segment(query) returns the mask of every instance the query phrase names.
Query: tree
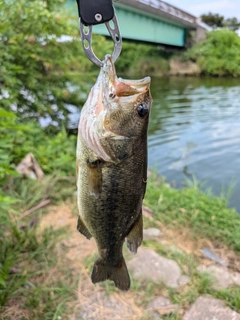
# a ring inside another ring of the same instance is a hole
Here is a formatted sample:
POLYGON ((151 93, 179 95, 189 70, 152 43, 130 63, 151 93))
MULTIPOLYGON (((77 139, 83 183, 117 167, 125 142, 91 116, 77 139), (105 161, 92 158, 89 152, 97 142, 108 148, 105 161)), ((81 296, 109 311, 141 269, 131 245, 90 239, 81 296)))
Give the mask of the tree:
POLYGON ((187 51, 186 57, 194 61, 196 61, 199 66, 204 74, 216 76, 229 76, 240 77, 240 37, 234 32, 230 30, 224 28, 219 30, 215 30, 208 32, 205 40, 187 51))
POLYGON ((218 14, 207 13, 209 14, 205 14, 201 15, 201 18, 203 22, 213 28, 213 29, 220 28, 224 27, 230 30, 235 31, 239 29, 240 27, 240 21, 235 17, 226 19, 218 14))
MULTIPOLYGON (((86 57, 83 51, 79 36, 77 10, 74 19, 75 24, 71 22, 70 13, 64 13, 64 0, 20 0, 16 1, 10 0, 2 0, 0 3, 0 106, 7 110, 13 110, 22 118, 37 118, 40 116, 46 117, 59 122, 68 114, 67 104, 72 104, 81 107, 83 104, 83 97, 84 77, 81 78, 75 74, 94 68, 92 64, 86 57), (60 42, 59 39, 63 34, 72 37, 72 41, 60 42)), ((108 42, 102 37, 97 39, 95 44, 100 52, 99 47, 108 52, 108 42)))
POLYGON ((213 14, 209 12, 208 14, 204 14, 200 16, 202 21, 209 26, 215 29, 223 27, 224 17, 219 15, 220 14, 213 14))
POLYGON ((239 29, 240 27, 240 21, 237 21, 239 20, 235 17, 231 18, 229 18, 225 20, 224 21, 224 27, 230 30, 235 31, 239 29))

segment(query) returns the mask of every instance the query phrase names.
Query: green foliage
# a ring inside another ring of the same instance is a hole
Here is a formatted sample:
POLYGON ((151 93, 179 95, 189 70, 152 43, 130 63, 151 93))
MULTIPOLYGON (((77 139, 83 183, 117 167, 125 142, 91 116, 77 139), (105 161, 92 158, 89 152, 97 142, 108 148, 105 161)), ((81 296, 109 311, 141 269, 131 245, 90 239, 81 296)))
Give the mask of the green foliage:
POLYGON ((213 28, 216 28, 223 27, 223 25, 224 17, 219 15, 220 14, 213 14, 209 12, 208 14, 204 14, 200 16, 202 21, 206 24, 213 28))
POLYGON ((210 13, 201 15, 201 20, 206 24, 211 27, 215 29, 224 27, 230 30, 235 31, 239 29, 240 25, 240 23, 237 18, 233 17, 234 18, 230 18, 224 19, 224 17, 219 15, 220 14, 213 14, 209 12, 210 13))
POLYGON ((172 188, 163 182, 158 181, 153 179, 148 182, 147 193, 144 201, 149 207, 153 208, 157 218, 163 223, 173 227, 184 227, 189 228, 190 232, 197 238, 204 237, 221 242, 236 250, 240 251, 240 217, 234 209, 228 209, 226 200, 224 199, 208 195, 198 188, 185 188, 178 190, 172 188))
MULTIPOLYGON (((4 186, 11 176, 14 177, 18 175, 15 170, 15 165, 19 163, 28 152, 33 153, 43 170, 46 174, 57 172, 61 175, 66 175, 75 176, 75 163, 76 141, 76 136, 68 136, 64 128, 55 134, 46 132, 36 123, 30 123, 23 125, 18 124, 16 116, 11 112, 0 109, 0 186, 4 186)), ((5 203, 2 198, 1 205, 2 207, 5 203)))
POLYGON ((14 145, 14 135, 15 135, 21 130, 26 128, 25 126, 21 126, 17 124, 16 120, 16 116, 11 112, 7 112, 2 108, 0 108, 0 186, 1 186, 6 182, 6 178, 9 176, 14 176, 16 175, 13 164, 12 166, 11 163, 12 157, 13 156, 9 155, 8 150, 12 150, 14 145))
POLYGON ((8 112, 4 112, 5 117, 1 117, 1 108, 0 111, 0 185, 4 185, 8 181, 10 176, 14 177, 18 175, 15 170, 15 167, 23 158, 29 152, 33 153, 39 163, 45 174, 56 172, 61 175, 75 176, 75 170, 76 136, 68 136, 64 128, 56 134, 52 133, 47 133, 36 123, 31 123, 24 125, 25 126, 17 124, 16 117, 13 113, 8 112))
MULTIPOLYGON (((87 89, 86 77, 83 73, 91 71, 98 72, 98 68, 90 62, 84 54, 80 40, 77 24, 71 21, 77 17, 63 11, 63 0, 44 1, 36 0, 31 1, 23 0, 16 2, 12 0, 2 0, 0 15, 0 65, 1 83, 0 88, 1 106, 8 110, 13 107, 19 117, 24 118, 40 119, 39 117, 49 117, 60 124, 69 112, 66 106, 70 104, 80 107, 83 105, 87 89), (73 40, 63 42, 59 40, 62 35, 70 36, 73 40)), ((117 69, 122 72, 135 71, 135 64, 142 58, 149 59, 160 56, 157 46, 124 42, 121 57, 117 63, 117 69)), ((113 43, 98 35, 94 35, 92 46, 97 55, 102 60, 107 53, 113 52, 113 43)))
POLYGON ((240 25, 240 21, 238 21, 238 19, 234 17, 235 18, 229 18, 224 21, 224 27, 230 30, 235 31, 239 29, 240 25))
POLYGON ((60 131, 56 133, 51 133, 44 131, 37 123, 33 123, 28 125, 28 131, 21 131, 15 136, 14 141, 14 146, 13 150, 9 150, 13 158, 15 163, 18 163, 27 153, 32 152, 45 174, 50 174, 54 172, 57 172, 62 175, 68 175, 72 176, 75 175, 76 149, 76 136, 72 135, 68 136, 64 128, 60 131))
POLYGON ((227 289, 223 289, 219 291, 214 291, 213 296, 216 298, 221 299, 226 301, 226 303, 230 308, 239 312, 240 308, 240 290, 238 286, 232 286, 231 288, 227 289))
POLYGON ((129 69, 131 74, 131 75, 135 75, 138 77, 143 77, 147 75, 156 76, 161 76, 166 75, 170 68, 169 62, 168 60, 161 57, 144 57, 140 59, 129 69))
POLYGON ((169 58, 169 54, 162 52, 156 45, 139 43, 130 42, 124 41, 123 44, 123 48, 121 54, 121 58, 117 60, 116 65, 116 69, 121 72, 132 75, 136 74, 141 75, 147 73, 155 73, 160 70, 164 71, 169 68, 164 65, 168 65, 167 60, 169 58))
POLYGON ((240 76, 240 38, 235 32, 225 29, 220 30, 216 30, 208 33, 206 39, 191 49, 186 52, 185 57, 197 62, 201 69, 203 73, 207 75, 220 76, 240 76))
MULTIPOLYGON (((50 117, 54 120, 62 119, 62 116, 67 114, 66 104, 72 104, 81 107, 83 103, 82 97, 82 93, 85 92, 84 86, 79 77, 73 77, 70 71, 79 72, 84 72, 91 69, 92 65, 83 52, 81 43, 79 39, 79 33, 78 28, 73 27, 69 20, 69 15, 63 12, 63 1, 59 0, 48 0, 44 2, 40 0, 29 1, 25 0, 20 0, 16 2, 12 0, 1 0, 0 4, 1 8, 0 13, 0 70, 1 80, 0 89, 1 105, 7 110, 13 106, 19 116, 30 118, 39 118, 39 116, 46 116, 50 117), (63 42, 59 40, 62 35, 67 35, 72 37, 72 41, 63 42)), ((95 39, 95 43, 99 48, 103 37, 95 39)))
POLYGON ((0 234, 2 234, 8 224, 9 224, 10 220, 8 213, 13 203, 17 202, 19 200, 14 197, 5 194, 3 189, 5 185, 9 178, 17 176, 14 166, 11 162, 13 157, 9 154, 9 150, 12 150, 14 146, 14 136, 21 130, 27 128, 24 126, 19 126, 16 121, 16 116, 12 112, 8 112, 1 108, 0 109, 0 234))

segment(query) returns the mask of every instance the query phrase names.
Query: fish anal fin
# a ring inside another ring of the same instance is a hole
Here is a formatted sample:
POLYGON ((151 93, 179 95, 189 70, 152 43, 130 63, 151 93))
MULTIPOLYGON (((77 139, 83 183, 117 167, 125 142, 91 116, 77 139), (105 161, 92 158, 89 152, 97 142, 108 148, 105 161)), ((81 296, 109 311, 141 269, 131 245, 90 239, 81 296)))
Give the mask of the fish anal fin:
POLYGON ((124 258, 122 258, 122 259, 118 266, 114 266, 108 265, 105 263, 103 259, 99 258, 95 263, 93 269, 91 277, 93 284, 107 280, 112 280, 117 288, 123 291, 127 291, 130 287, 130 279, 126 265, 124 258))
POLYGON ((77 226, 77 230, 88 239, 89 239, 93 236, 91 234, 85 225, 80 216, 78 218, 77 226))
POLYGON ((143 224, 142 211, 138 219, 133 226, 127 237, 126 242, 127 240, 127 246, 130 251, 135 254, 137 253, 137 250, 140 245, 141 245, 143 237, 143 224))
POLYGON ((101 194, 102 190, 102 164, 103 164, 102 160, 98 160, 100 159, 93 161, 88 160, 87 162, 87 166, 88 184, 90 194, 96 196, 94 197, 98 197, 101 194))

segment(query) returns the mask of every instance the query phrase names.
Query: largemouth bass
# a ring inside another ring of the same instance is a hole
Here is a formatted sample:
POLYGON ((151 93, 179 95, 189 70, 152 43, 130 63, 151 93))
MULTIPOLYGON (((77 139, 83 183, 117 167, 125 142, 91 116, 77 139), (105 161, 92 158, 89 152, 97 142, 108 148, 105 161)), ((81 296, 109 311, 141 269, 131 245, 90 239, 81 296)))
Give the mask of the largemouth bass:
POLYGON ((147 180, 147 132, 151 102, 150 81, 149 77, 139 80, 125 80, 117 77, 114 65, 111 56, 107 54, 97 80, 90 93, 81 113, 78 131, 77 158, 77 179, 79 216, 77 228, 79 232, 89 239, 94 236, 98 247, 99 257, 93 267, 91 278, 93 283, 104 281, 108 279, 114 281, 116 287, 122 290, 128 290, 130 286, 130 279, 122 251, 123 244, 126 238, 127 246, 131 252, 136 253, 142 241, 143 226, 142 217, 142 202, 145 193, 147 180))

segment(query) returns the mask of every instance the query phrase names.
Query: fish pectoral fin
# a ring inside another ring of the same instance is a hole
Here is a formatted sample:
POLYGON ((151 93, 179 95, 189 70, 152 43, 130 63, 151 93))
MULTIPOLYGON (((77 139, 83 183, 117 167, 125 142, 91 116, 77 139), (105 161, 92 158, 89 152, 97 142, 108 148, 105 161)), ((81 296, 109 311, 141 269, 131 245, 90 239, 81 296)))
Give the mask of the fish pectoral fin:
POLYGON ((88 239, 89 239, 93 236, 91 234, 85 225, 80 216, 78 218, 77 226, 77 230, 82 234, 88 239))
POLYGON ((142 211, 138 219, 133 226, 133 227, 127 236, 127 240, 126 238, 128 248, 132 253, 136 254, 137 252, 138 247, 140 246, 143 238, 143 224, 142 211))
POLYGON ((92 161, 88 160, 87 163, 87 167, 88 185, 90 194, 96 196, 94 197, 98 197, 101 194, 102 190, 102 171, 103 161, 99 159, 92 161))
POLYGON ((93 284, 104 281, 108 279, 113 281, 116 287, 123 291, 127 291, 130 287, 130 279, 127 268, 124 258, 123 257, 118 266, 107 265, 102 258, 99 258, 95 263, 93 269, 91 277, 93 284))

